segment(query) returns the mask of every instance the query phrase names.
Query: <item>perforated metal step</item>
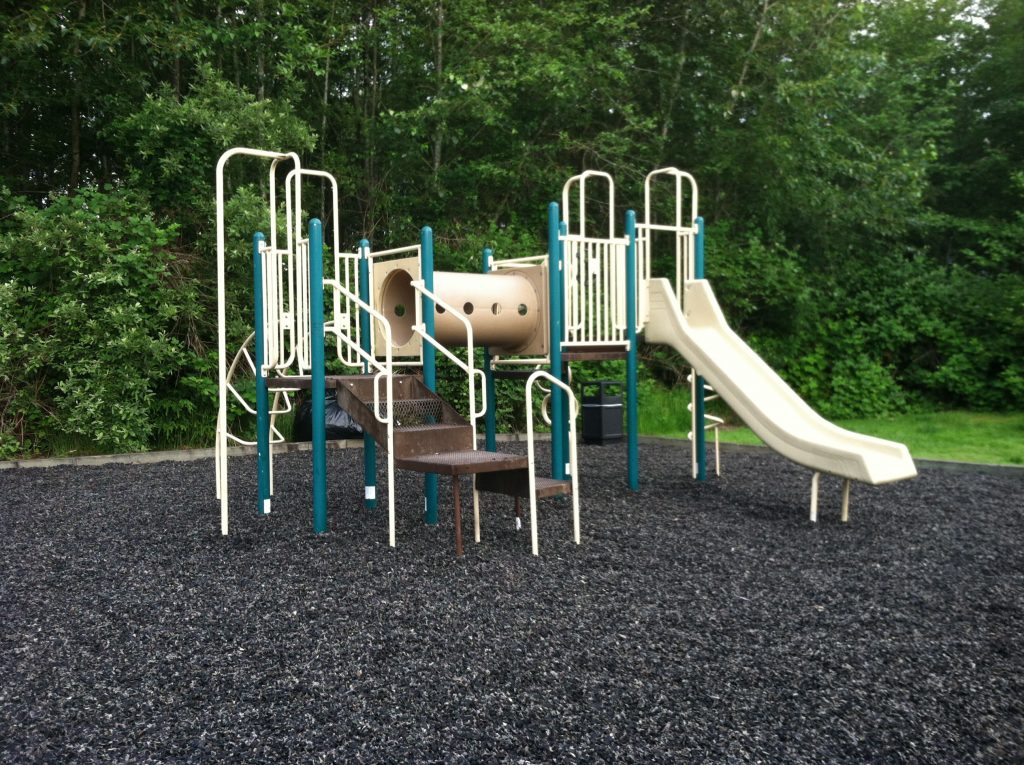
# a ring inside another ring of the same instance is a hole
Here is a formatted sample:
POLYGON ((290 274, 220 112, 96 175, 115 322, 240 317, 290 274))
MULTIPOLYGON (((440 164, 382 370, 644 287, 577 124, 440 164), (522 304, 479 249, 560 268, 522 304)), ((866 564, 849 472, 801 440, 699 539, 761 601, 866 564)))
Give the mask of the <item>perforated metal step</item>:
MULTIPOLYGON (((529 498, 529 481, 528 468, 523 468, 496 473, 489 473, 478 476, 475 487, 480 491, 524 498, 529 498)), ((535 492, 538 499, 572 494, 572 481, 568 479, 561 480, 543 477, 535 477, 535 492)))
MULTIPOLYGON (((437 398, 420 398, 416 399, 400 399, 393 402, 394 425, 395 429, 407 429, 422 426, 438 424, 443 422, 443 409, 441 400, 437 398)), ((386 402, 378 402, 378 413, 382 418, 386 413, 386 402)), ((368 402, 368 406, 372 407, 372 402, 368 402)))
MULTIPOLYGON (((474 445, 472 427, 448 403, 427 388, 419 378, 407 374, 393 377, 393 394, 394 436, 393 447, 396 458, 410 458, 422 454, 469 449, 474 445)), ((337 387, 337 401, 379 444, 388 449, 387 426, 375 417, 374 389, 375 383, 372 377, 356 378, 352 377, 341 380, 337 387)), ((382 418, 387 411, 383 388, 381 383, 377 391, 376 411, 382 418)))

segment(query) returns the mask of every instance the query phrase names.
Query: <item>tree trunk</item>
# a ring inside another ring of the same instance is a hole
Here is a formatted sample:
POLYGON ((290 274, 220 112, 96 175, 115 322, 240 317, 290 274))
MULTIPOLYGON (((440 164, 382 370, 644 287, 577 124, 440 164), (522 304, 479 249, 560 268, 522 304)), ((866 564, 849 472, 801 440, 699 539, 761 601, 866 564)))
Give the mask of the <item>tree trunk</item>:
MULTIPOLYGON (((174 93, 176 102, 180 103, 182 90, 181 83, 181 64, 180 51, 176 49, 174 58, 173 67, 172 78, 174 93)), ((177 24, 180 26, 182 22, 181 14, 180 3, 176 0, 175 5, 175 15, 177 24)))
POLYGON ((680 26, 680 33, 676 55, 675 65, 671 83, 664 97, 662 105, 662 123, 659 133, 661 145, 660 153, 663 157, 669 134, 673 125, 673 114, 676 102, 680 93, 683 75, 687 59, 686 52, 686 45, 688 32, 686 23, 682 22, 680 26))
MULTIPOLYGON (((328 31, 329 37, 327 41, 325 67, 322 94, 322 113, 320 137, 320 170, 326 170, 326 152, 328 117, 328 100, 333 41, 333 33, 336 4, 332 2, 328 25, 328 31)), ((333 205, 328 213, 326 198, 326 180, 321 178, 320 188, 321 206, 325 221, 325 229, 329 230, 327 222, 333 212, 333 205)), ((337 248, 337 243, 333 244, 337 248)))
MULTIPOLYGON (((72 83, 72 97, 70 107, 70 162, 68 182, 69 193, 74 194, 79 185, 81 174, 81 120, 82 98, 82 85, 80 77, 75 68, 79 65, 80 51, 80 45, 76 39, 73 49, 73 62, 71 71, 72 83)), ((87 12, 87 0, 82 0, 79 5, 78 17, 79 23, 85 19, 87 12)))
POLYGON ((768 13, 772 6, 769 0, 763 0, 760 16, 751 45, 744 60, 738 80, 731 93, 731 100, 729 108, 729 114, 733 112, 738 101, 742 94, 742 90, 749 72, 750 64, 760 42, 767 24, 768 13))
POLYGON ((80 181, 81 165, 81 106, 80 85, 76 82, 71 104, 70 125, 70 165, 68 183, 69 192, 73 193, 78 187, 80 181))
MULTIPOLYGON (((436 97, 440 99, 443 86, 444 63, 443 54, 443 41, 444 11, 443 0, 437 0, 436 9, 435 58, 436 97)), ((435 188, 439 185, 439 174, 442 158, 442 151, 445 127, 443 118, 439 115, 433 138, 432 165, 432 175, 435 188)))

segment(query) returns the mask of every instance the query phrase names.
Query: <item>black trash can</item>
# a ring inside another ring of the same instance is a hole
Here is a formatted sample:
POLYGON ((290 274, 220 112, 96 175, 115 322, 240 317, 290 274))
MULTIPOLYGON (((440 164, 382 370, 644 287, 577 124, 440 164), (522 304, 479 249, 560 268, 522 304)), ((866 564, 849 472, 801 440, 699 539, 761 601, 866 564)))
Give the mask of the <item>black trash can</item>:
POLYGON ((586 383, 581 385, 582 402, 583 442, 589 444, 608 444, 622 441, 624 432, 624 416, 622 382, 605 380, 586 383))

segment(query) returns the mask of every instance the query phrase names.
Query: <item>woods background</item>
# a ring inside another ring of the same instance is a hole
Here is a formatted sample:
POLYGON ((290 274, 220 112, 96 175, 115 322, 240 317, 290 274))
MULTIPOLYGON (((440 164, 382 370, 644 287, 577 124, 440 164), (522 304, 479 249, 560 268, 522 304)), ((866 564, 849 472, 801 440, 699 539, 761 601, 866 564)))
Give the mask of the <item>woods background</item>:
MULTIPOLYGON (((0 4, 0 458, 63 449, 78 439, 96 449, 123 450, 212 441, 217 396, 213 169, 222 150, 237 145, 299 151, 305 164, 333 172, 342 184, 341 242, 349 250, 365 235, 377 248, 412 243, 421 225, 433 226, 443 270, 476 270, 485 244, 505 257, 542 253, 546 202, 558 197, 564 179, 588 167, 610 172, 617 182, 619 208, 640 207, 643 176, 652 168, 673 164, 696 175, 708 231, 707 272, 735 329, 818 410, 831 417, 945 407, 1020 410, 1024 397, 1024 1, 902 0, 683 0, 640 2, 506 0, 226 2, 80 0, 0 4)), ((235 347, 250 331, 250 235, 264 224, 264 169, 232 165, 229 343, 235 347)), ((684 364, 667 350, 647 348, 646 384, 673 383, 684 364)), ((517 415, 503 404, 506 424, 517 415)))

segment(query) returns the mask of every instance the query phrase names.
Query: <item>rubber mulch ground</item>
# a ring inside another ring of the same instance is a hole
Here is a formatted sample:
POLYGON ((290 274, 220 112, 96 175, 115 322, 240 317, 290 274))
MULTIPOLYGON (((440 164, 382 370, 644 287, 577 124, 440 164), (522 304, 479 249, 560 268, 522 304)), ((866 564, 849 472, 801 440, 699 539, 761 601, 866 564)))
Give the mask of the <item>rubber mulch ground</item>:
POLYGON ((386 510, 360 511, 361 451, 329 452, 331 531, 318 539, 311 532, 308 452, 277 459, 274 513, 256 518, 254 459, 232 459, 232 534, 221 538, 210 461, 1 471, 0 481, 0 760, 7 762, 756 762, 1020 762, 1024 756, 1024 483, 1016 476, 925 470, 917 480, 881 487, 854 486, 851 523, 838 523, 839 480, 823 480, 820 524, 807 523, 809 472, 766 452, 727 454, 723 477, 700 484, 689 480, 687 448, 655 444, 642 448, 642 489, 627 491, 622 447, 581 447, 583 545, 572 545, 567 504, 544 504, 539 559, 530 555, 527 532, 513 530, 508 500, 484 498, 484 542, 473 544, 471 513, 466 513, 467 554, 459 561, 453 555, 449 483, 443 481, 439 527, 421 524, 421 476, 398 474, 398 548, 387 547, 386 510))

